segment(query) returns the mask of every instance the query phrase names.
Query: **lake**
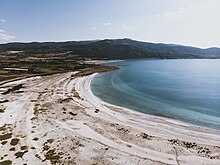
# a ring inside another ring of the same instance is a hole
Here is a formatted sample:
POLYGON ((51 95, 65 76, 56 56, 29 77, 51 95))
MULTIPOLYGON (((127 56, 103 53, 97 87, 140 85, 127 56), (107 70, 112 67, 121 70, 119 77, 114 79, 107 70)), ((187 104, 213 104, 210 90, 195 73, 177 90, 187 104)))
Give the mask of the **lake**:
POLYGON ((148 114, 153 115, 171 118, 198 125, 220 130, 220 60, 125 60, 127 61, 122 61, 107 63, 105 65, 117 66, 121 68, 120 70, 99 74, 92 80, 91 87, 93 94, 105 101, 116 105, 125 107, 148 114))

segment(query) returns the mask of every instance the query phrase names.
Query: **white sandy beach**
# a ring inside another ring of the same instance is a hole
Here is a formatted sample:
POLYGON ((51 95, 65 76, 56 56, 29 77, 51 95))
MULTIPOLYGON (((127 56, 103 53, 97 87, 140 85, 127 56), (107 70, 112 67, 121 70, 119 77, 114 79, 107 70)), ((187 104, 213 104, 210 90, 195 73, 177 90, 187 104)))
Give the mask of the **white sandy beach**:
POLYGON ((6 162, 14 164, 65 164, 123 164, 146 164, 199 165, 216 165, 220 164, 220 131, 197 126, 170 119, 148 115, 107 103, 94 96, 90 89, 90 83, 95 74, 84 77, 74 77, 74 73, 66 73, 42 77, 30 78, 12 82, 1 86, 1 91, 5 91, 15 85, 22 84, 24 88, 19 89, 20 92, 12 92, 6 95, 0 94, 2 102, 0 106, 1 111, 0 116, 0 162, 6 162))

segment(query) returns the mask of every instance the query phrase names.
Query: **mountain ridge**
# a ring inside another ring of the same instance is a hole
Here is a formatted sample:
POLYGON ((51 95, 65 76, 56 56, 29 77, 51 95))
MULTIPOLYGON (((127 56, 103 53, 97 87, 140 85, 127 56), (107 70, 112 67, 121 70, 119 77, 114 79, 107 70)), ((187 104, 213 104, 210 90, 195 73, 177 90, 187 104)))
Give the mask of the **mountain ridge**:
POLYGON ((27 43, 17 42, 4 44, 0 44, 0 56, 5 51, 24 51, 27 53, 38 53, 36 52, 45 53, 55 53, 60 52, 71 51, 75 55, 79 56, 83 58, 98 59, 159 59, 216 59, 220 59, 220 48, 216 47, 204 48, 206 49, 189 46, 171 44, 157 43, 146 42, 133 40, 128 38, 124 38, 122 39, 107 39, 99 40, 77 41, 55 42, 33 42, 27 43))

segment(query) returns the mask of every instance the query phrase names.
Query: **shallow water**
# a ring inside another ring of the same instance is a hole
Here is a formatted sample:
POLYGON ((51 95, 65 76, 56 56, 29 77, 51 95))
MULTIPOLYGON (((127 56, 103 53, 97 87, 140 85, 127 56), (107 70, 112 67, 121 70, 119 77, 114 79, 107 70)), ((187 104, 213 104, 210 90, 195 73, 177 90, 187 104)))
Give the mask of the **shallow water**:
POLYGON ((122 61, 105 64, 108 65, 119 66, 121 69, 117 71, 109 72, 97 75, 92 81, 91 86, 93 93, 104 101, 117 105, 129 108, 148 114, 172 118, 191 123, 216 129, 220 129, 220 60, 137 60, 133 61, 122 61))

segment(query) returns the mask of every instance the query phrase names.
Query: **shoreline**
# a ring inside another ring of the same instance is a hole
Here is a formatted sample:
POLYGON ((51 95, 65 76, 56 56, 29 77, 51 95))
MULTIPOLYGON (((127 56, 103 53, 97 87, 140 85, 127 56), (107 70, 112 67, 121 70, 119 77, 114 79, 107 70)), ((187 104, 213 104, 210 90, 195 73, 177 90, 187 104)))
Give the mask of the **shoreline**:
MULTIPOLYGON (((112 108, 113 108, 120 109, 129 114, 131 114, 140 117, 141 120, 146 119, 149 121, 152 120, 152 122, 159 122, 156 124, 165 124, 166 129, 167 128, 170 126, 177 127, 175 128, 181 129, 187 131, 194 131, 198 133, 202 133, 206 134, 207 133, 216 134, 219 139, 217 139, 216 143, 213 143, 213 145, 217 145, 219 144, 220 136, 220 130, 210 128, 192 124, 178 120, 164 117, 156 116, 147 114, 131 109, 124 107, 119 106, 111 104, 106 102, 94 95, 91 89, 91 83, 92 79, 99 73, 97 73, 87 76, 82 84, 84 85, 85 90, 83 91, 82 89, 77 91, 78 93, 79 91, 80 96, 87 100, 91 104, 95 106, 93 107, 103 108, 104 106, 111 107, 111 108, 107 108, 106 107, 106 111, 111 111, 111 109, 112 108), (91 97, 93 99, 90 101, 91 97)), ((181 139, 186 140, 185 138, 181 137, 177 137, 175 138, 181 139)), ((206 143, 207 139, 205 139, 204 142, 204 144, 210 144, 210 142, 206 143)), ((119 116, 124 114, 118 114, 119 116)), ((184 135, 186 133, 185 131, 184 135)), ((180 136, 185 136, 183 135, 182 135, 180 136)))
MULTIPOLYGON (((105 104, 116 107, 126 109, 128 111, 130 111, 135 112, 140 114, 138 115, 143 114, 149 116, 156 117, 160 118, 172 123, 172 122, 177 123, 180 125, 185 125, 187 127, 192 127, 196 129, 210 130, 219 131, 219 135, 220 133, 220 129, 217 129, 213 128, 200 125, 194 124, 189 122, 183 121, 173 118, 165 117, 166 116, 153 115, 146 113, 133 109, 126 107, 122 107, 124 106, 117 105, 107 102, 103 100, 97 96, 92 92, 91 88, 89 89, 91 92, 92 97, 93 97, 98 101, 103 102, 103 104, 105 104)), ((93 77, 92 75, 90 82, 91 82, 93 78, 94 79, 97 74, 98 74, 100 73, 95 73, 93 77)), ((91 87, 91 84, 87 84, 90 86, 91 87)))
POLYGON ((41 77, 28 78, 4 84, 0 88, 5 90, 9 89, 15 85, 23 84, 22 88, 4 95, 0 94, 2 102, 0 106, 1 111, 0 116, 0 153, 5 153, 0 158, 0 164, 5 162, 13 164, 33 164, 33 162, 40 165, 49 164, 80 164, 84 165, 91 164, 138 164, 142 165, 149 164, 161 165, 166 164, 175 165, 177 164, 186 165, 190 164, 195 165, 215 165, 220 164, 220 131, 216 130, 206 129, 170 119, 148 115, 125 108, 113 105, 105 102, 96 97, 92 92, 90 88, 91 81, 97 73, 86 76, 77 76, 76 72, 65 73, 52 75, 41 77))
MULTIPOLYGON (((83 98, 85 106, 87 106, 91 109, 99 110, 99 116, 104 120, 111 123, 117 123, 141 132, 145 132, 145 134, 150 137, 154 137, 165 140, 171 141, 175 141, 174 144, 176 144, 176 141, 180 141, 187 145, 189 143, 203 145, 207 146, 207 145, 211 146, 218 147, 220 138, 220 131, 190 124, 176 120, 167 118, 149 115, 126 108, 110 104, 105 102, 93 94, 90 88, 90 84, 92 80, 96 74, 87 76, 76 79, 76 90, 81 98, 83 98)), ((216 162, 203 159, 199 160, 202 157, 199 157, 195 154, 184 156, 184 153, 179 161, 180 164, 200 164, 202 160, 205 164, 209 163, 212 164, 216 164, 220 163, 220 159, 216 160, 216 162), (196 161, 193 159, 198 159, 196 161)), ((148 153, 147 156, 150 159, 156 160, 164 163, 173 164, 174 162, 170 161, 169 154, 167 156, 165 153, 157 152, 152 155, 148 153), (166 156, 162 155, 165 154, 166 156)), ((153 153, 154 149, 152 150, 148 150, 148 152, 153 153)), ((88 110, 87 113, 92 115, 88 110)), ((129 145, 134 146, 131 142, 129 145)), ((219 157, 220 153, 216 153, 219 157)), ((83 101, 80 103, 83 104, 83 101)))
MULTIPOLYGON (((173 113, 169 111, 167 111, 171 113, 167 115, 166 112, 164 116, 163 117, 163 112, 160 112, 159 110, 158 114, 155 115, 156 116, 164 118, 171 119, 176 121, 180 121, 184 123, 190 124, 193 126, 201 127, 209 129, 217 130, 220 131, 218 119, 210 119, 207 117, 202 117, 194 119, 193 117, 189 118, 188 116, 190 115, 183 115, 179 116, 171 115, 173 113), (204 121, 208 121, 209 122, 204 122, 204 121)), ((138 108, 140 106, 134 106, 130 105, 131 104, 125 105, 118 103, 117 102, 116 106, 119 106, 136 111, 146 114, 147 114, 149 113, 142 112, 142 109, 138 108), (135 109, 132 109, 133 108, 135 109)), ((177 60, 179 61, 180 59, 136 59, 135 61, 156 61, 161 60, 159 61, 166 60, 177 60)), ((217 114, 211 114, 212 112, 206 114, 196 110, 192 110, 193 114, 192 112, 191 116, 197 116, 196 112, 197 113, 200 113, 205 116, 205 115, 209 115, 215 117, 215 118, 218 116, 214 116, 217 114)), ((124 67, 120 65, 117 66, 117 64, 115 65, 109 65, 111 66, 115 66, 119 68, 118 71, 123 70, 126 70, 126 68, 124 69, 124 67)), ((191 111, 191 109, 190 111, 191 106, 188 110, 186 106, 182 108, 184 109, 182 110, 186 110, 187 113, 191 111)), ((113 63, 118 61, 116 59, 115 61, 110 61, 105 63, 113 63)), ((130 61, 128 60, 118 60, 119 62, 122 61, 130 61)), ((105 101, 101 99, 102 97, 101 95, 99 99, 105 102, 105 101)), ((112 100, 111 98, 111 100, 114 105, 114 99, 112 100)), ((140 105, 144 106, 149 107, 146 105, 142 104, 140 105)), ((154 116, 154 113, 151 112, 151 114, 149 114, 154 116)), ((190 60, 188 59, 182 59, 180 60, 190 60)), ((159 98, 156 94, 156 96, 151 95, 154 97, 158 97, 159 98)), ((200 59, 193 59, 196 60, 202 60, 200 59)), ((166 101, 163 102, 161 102, 166 104, 166 101)), ((155 102, 152 104, 156 105, 155 102)), ((158 108, 153 107, 152 110, 153 108, 157 109, 158 108)), ((211 106, 207 103, 209 107, 211 106)), ((101 84, 102 88, 104 87, 101 84)), ((210 59, 208 60, 212 60, 214 59, 210 59)), ((108 64, 105 66, 109 66, 108 64)), ((113 88, 112 86, 110 89, 113 88)), ((129 100, 124 99, 127 101, 129 100)), ((202 107, 201 109, 204 107, 200 106, 202 107)), ((173 106, 172 103, 171 105, 173 106)), ((133 61, 132 59, 131 61, 133 61)), ((105 64, 104 62, 103 64, 105 64)), ((115 73, 114 71, 113 73, 115 73)), ((113 95, 112 97, 114 97, 113 95)), ((147 97, 146 95, 145 97, 147 97)), ((178 107, 177 105, 176 107, 178 107)), ((194 107, 193 105, 192 107, 194 107)), ((97 87, 97 84, 96 85, 97 87)), ((108 102, 108 99, 107 100, 108 102)), ((163 107, 162 108, 163 110, 163 107)))

